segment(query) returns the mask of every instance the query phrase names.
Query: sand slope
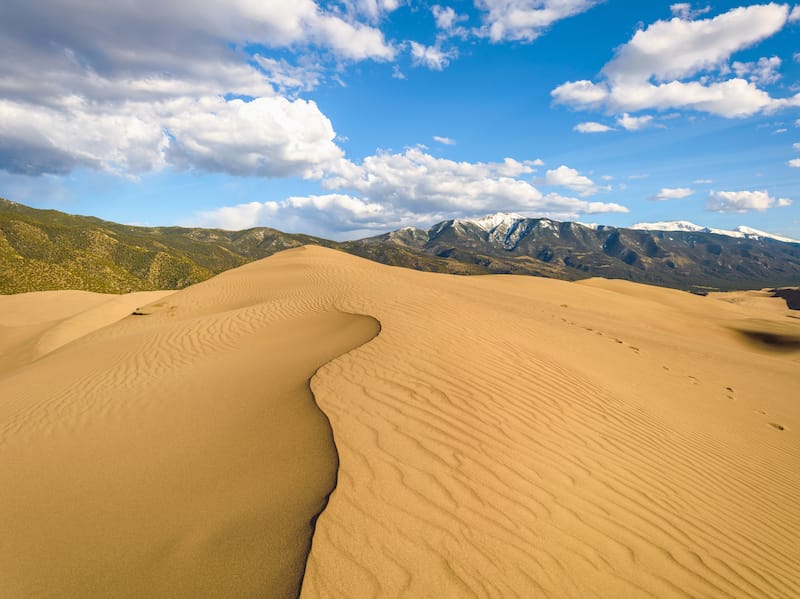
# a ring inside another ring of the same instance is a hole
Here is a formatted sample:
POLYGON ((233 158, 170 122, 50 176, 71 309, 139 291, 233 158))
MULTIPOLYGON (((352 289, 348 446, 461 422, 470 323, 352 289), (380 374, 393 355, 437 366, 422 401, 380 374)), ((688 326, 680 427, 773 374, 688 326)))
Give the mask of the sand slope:
POLYGON ((336 457, 327 420, 314 404, 307 382, 317 367, 375 336, 379 326, 372 318, 345 314, 303 292, 310 282, 302 270, 264 269, 229 273, 210 282, 167 296, 113 325, 83 336, 21 369, 13 369, 0 379, 0 551, 0 597, 296 597, 311 535, 310 521, 320 510, 335 481, 336 457))
POLYGON ((279 254, 161 299, 135 315, 77 339, 27 365, 0 373, 0 487, 0 531, 0 596, 280 597, 296 593, 313 517, 336 479, 336 451, 339 457, 338 484, 317 524, 302 589, 302 597, 629 596, 791 597, 800 595, 800 354, 791 343, 800 333, 800 320, 779 303, 736 302, 615 281, 568 282, 522 277, 453 277, 386 267, 326 249, 309 247, 279 254), (307 393, 305 381, 322 364, 311 384, 317 402, 332 423, 335 450, 326 421, 307 393))

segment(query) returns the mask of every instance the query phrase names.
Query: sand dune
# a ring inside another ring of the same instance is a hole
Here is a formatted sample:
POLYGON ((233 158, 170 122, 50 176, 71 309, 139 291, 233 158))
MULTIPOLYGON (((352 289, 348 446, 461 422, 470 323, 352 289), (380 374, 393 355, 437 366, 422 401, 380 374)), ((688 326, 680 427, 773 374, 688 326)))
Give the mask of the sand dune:
MULTIPOLYGON (((0 487, 0 531, 0 596, 288 597, 297 594, 314 517, 337 484, 315 530, 302 585, 302 597, 629 596, 791 597, 800 595, 800 351, 769 341, 800 335, 800 321, 781 301, 732 301, 730 296, 705 297, 616 281, 593 280, 577 283, 522 277, 453 277, 386 267, 326 249, 310 247, 284 252, 159 299, 130 316, 92 332, 86 326, 55 350, 0 372, 0 487)), ((47 335, 47 319, 62 321, 99 303, 28 321, 31 339, 47 335)))

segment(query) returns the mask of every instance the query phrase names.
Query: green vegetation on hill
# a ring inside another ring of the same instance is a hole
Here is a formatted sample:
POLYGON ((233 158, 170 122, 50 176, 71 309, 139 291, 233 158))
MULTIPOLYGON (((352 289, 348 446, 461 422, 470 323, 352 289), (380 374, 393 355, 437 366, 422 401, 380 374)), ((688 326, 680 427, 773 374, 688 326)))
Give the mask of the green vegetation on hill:
POLYGON ((708 233, 645 231, 600 227, 594 229, 574 223, 560 223, 546 219, 524 219, 510 236, 498 237, 467 221, 444 221, 427 230, 404 229, 367 239, 341 243, 301 234, 288 234, 269 228, 255 228, 242 231, 172 227, 136 227, 50 210, 38 210, 0 199, 0 294, 57 289, 75 289, 111 293, 163 289, 179 289, 204 280, 226 270, 289 248, 312 244, 334 248, 381 263, 427 271, 458 274, 515 273, 573 280, 596 276, 628 280, 695 291, 797 286, 800 281, 800 244, 754 239, 737 239, 708 233))
POLYGON ((238 232, 172 227, 149 228, 128 226, 89 217, 68 215, 54 210, 36 210, 0 198, 0 293, 14 293, 53 289, 77 289, 115 293, 143 290, 178 289, 209 278, 218 273, 280 250, 308 243, 320 243, 324 240, 288 235, 269 229, 262 229, 238 232))
POLYGON ((0 294, 59 289, 75 289, 109 293, 121 293, 144 290, 179 289, 209 278, 221 272, 293 247, 310 244, 339 248, 354 254, 386 263, 437 271, 466 273, 483 272, 480 268, 455 264, 408 249, 390 247, 382 248, 359 242, 339 243, 302 234, 286 234, 270 228, 255 228, 236 232, 213 229, 170 227, 136 227, 105 221, 92 217, 69 215, 58 211, 34 209, 0 198, 0 294))

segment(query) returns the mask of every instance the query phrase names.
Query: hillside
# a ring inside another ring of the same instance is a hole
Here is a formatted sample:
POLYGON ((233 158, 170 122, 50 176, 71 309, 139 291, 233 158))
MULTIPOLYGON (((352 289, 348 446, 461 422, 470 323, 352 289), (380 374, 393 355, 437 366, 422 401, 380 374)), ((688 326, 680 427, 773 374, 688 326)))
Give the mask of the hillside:
POLYGON ((404 247, 469 264, 479 265, 494 273, 530 274, 572 280, 594 277, 621 279, 683 289, 719 289, 726 290, 800 285, 800 243, 788 243, 754 235, 736 237, 716 232, 641 230, 556 221, 545 218, 526 218, 516 215, 497 214, 478 220, 455 219, 441 222, 426 230, 406 228, 369 239, 371 243, 404 247))
POLYGON ((729 290, 800 285, 800 245, 751 234, 738 237, 700 230, 674 231, 627 229, 500 214, 477 220, 447 220, 426 230, 407 228, 362 240, 338 242, 301 234, 290 234, 264 227, 235 231, 199 228, 130 226, 51 210, 37 210, 0 198, 0 294, 47 290, 70 289, 111 293, 184 288, 222 272, 287 249, 305 245, 318 245, 340 250, 384 264, 451 274, 523 274, 570 280, 604 277, 697 291, 712 289, 729 290))
POLYGON ((215 274, 284 249, 323 241, 304 236, 290 236, 271 229, 261 229, 238 232, 170 227, 145 228, 123 225, 90 217, 69 215, 53 210, 36 210, 0 198, 0 293, 12 293, 56 289, 71 289, 113 293, 162 289, 179 289, 209 278, 215 274))

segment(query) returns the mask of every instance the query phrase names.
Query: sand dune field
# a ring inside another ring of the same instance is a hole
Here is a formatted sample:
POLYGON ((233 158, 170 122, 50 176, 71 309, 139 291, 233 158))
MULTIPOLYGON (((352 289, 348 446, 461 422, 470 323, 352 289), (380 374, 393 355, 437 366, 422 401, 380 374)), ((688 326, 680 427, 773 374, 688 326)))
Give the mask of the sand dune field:
POLYGON ((107 296, 78 292, 47 292, 0 298, 0 597, 333 597, 799 597, 800 584, 800 314, 761 292, 699 295, 624 282, 595 279, 576 283, 516 276, 457 277, 388 267, 320 247, 303 247, 278 254, 178 292, 107 296))

